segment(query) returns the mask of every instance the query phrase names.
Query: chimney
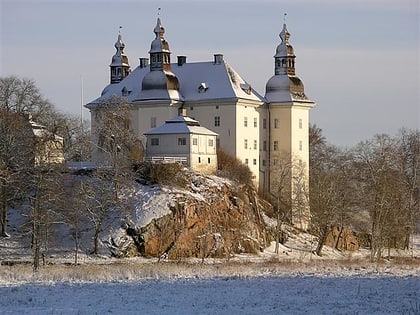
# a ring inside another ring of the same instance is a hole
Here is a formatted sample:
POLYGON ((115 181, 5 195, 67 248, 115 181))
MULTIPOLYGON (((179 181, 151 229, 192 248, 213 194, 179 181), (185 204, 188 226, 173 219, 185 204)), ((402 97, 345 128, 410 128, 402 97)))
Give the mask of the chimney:
POLYGON ((184 56, 177 56, 177 65, 180 66, 181 66, 186 63, 186 58, 188 57, 184 56))
POLYGON ((148 66, 149 64, 149 58, 147 58, 141 57, 143 58, 139 58, 140 64, 140 68, 144 68, 148 66))
POLYGON ((214 54, 214 64, 221 64, 223 61, 223 54, 214 54))
POLYGON ((187 115, 187 109, 183 107, 180 107, 178 110, 178 116, 181 116, 186 117, 187 115))

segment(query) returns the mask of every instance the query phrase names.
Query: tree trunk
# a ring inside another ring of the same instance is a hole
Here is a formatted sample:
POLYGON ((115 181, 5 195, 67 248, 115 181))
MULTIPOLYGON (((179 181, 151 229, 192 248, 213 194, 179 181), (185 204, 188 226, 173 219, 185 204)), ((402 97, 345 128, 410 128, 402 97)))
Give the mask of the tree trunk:
POLYGON ((275 254, 279 254, 279 249, 280 235, 281 223, 279 209, 277 212, 277 218, 276 235, 275 253, 275 254))
POLYGON ((40 225, 39 218, 37 218, 37 214, 35 214, 35 216, 33 220, 33 248, 34 252, 33 261, 33 271, 38 271, 40 264, 40 235, 41 229, 40 225))
POLYGON ((75 236, 75 262, 74 262, 76 266, 78 264, 78 260, 79 244, 79 235, 78 230, 76 227, 75 236))
POLYGON ((1 236, 3 237, 7 237, 9 236, 7 232, 7 187, 5 182, 4 184, 4 180, 2 180, 1 191, 1 196, 2 200, 1 205, 1 220, 0 218, 1 224, 1 236))
POLYGON ((325 225, 321 232, 321 234, 318 241, 317 247, 315 253, 319 256, 321 256, 321 252, 327 236, 329 232, 330 229, 328 225, 325 225))
POLYGON ((334 247, 332 248, 337 249, 338 249, 338 246, 340 238, 344 229, 344 227, 342 223, 340 225, 339 232, 336 238, 334 243, 334 247))
POLYGON ((98 253, 98 247, 99 237, 100 225, 96 224, 95 226, 94 237, 94 243, 93 254, 97 255, 98 253))

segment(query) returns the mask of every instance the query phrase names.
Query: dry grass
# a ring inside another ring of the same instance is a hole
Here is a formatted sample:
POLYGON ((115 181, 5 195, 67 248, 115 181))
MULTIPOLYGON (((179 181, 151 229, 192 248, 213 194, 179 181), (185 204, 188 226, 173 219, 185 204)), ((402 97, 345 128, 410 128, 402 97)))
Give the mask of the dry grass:
POLYGON ((42 266, 37 272, 33 272, 31 265, 25 264, 19 264, 11 266, 0 266, 0 283, 26 283, 89 282, 140 281, 150 279, 156 279, 169 280, 183 278, 195 278, 202 279, 216 277, 241 277, 318 275, 341 276, 370 274, 403 276, 410 275, 419 276, 418 272, 420 264, 418 260, 400 261, 396 264, 374 264, 364 260, 331 260, 304 262, 289 260, 279 260, 274 259, 264 262, 241 262, 209 261, 205 264, 185 262, 176 262, 150 263, 131 261, 114 262, 106 264, 88 264, 76 265, 57 264, 42 266))

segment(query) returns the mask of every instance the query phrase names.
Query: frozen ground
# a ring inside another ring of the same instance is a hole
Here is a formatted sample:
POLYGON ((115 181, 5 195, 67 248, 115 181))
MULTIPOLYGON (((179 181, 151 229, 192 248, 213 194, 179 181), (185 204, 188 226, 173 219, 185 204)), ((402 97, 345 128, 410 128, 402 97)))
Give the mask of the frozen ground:
POLYGON ((318 314, 420 314, 420 286, 418 277, 375 276, 327 277, 316 275, 305 276, 244 277, 221 277, 202 279, 185 278, 173 280, 145 279, 137 281, 98 283, 69 283, 6 285, 0 287, 0 314, 173 314, 318 314))
POLYGON ((369 250, 360 250, 354 253, 339 252, 327 247, 323 251, 324 255, 320 257, 312 255, 313 241, 309 234, 290 237, 286 245, 281 245, 279 255, 274 254, 274 243, 259 255, 238 255, 229 261, 208 259, 202 265, 201 260, 189 260, 181 263, 165 261, 157 264, 156 259, 135 258, 129 259, 94 258, 81 255, 81 266, 70 265, 73 256, 49 258, 51 265, 43 266, 34 275, 30 264, 20 263, 13 266, 0 265, 0 314, 177 314, 242 314, 390 314, 420 315, 420 295, 419 236, 415 237, 412 248, 408 251, 393 251, 391 260, 385 260, 380 263, 370 263, 368 259, 369 250))

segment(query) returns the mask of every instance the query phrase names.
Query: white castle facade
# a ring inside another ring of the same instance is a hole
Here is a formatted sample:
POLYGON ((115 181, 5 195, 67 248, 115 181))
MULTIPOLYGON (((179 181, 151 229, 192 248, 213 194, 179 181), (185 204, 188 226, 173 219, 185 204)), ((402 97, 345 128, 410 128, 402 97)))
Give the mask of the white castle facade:
POLYGON ((132 72, 124 50, 125 46, 120 34, 115 45, 117 51, 110 66, 110 83, 103 91, 100 97, 85 105, 91 112, 93 150, 92 155, 93 162, 100 163, 103 159, 100 145, 96 118, 100 116, 101 104, 114 97, 123 97, 130 105, 130 129, 141 141, 145 148, 145 133, 163 124, 178 115, 179 110, 187 111, 187 115, 218 135, 217 146, 236 157, 249 166, 254 176, 254 182, 259 190, 270 196, 277 196, 280 191, 288 191, 288 210, 293 213, 292 222, 306 230, 309 213, 308 201, 309 163, 309 111, 315 104, 305 96, 303 83, 295 74, 295 56, 293 47, 289 43, 290 34, 284 24, 280 34, 281 41, 276 50, 274 57, 274 75, 268 79, 264 97, 256 91, 224 59, 222 54, 215 54, 213 60, 209 61, 188 63, 186 56, 178 56, 175 63, 171 63, 171 53, 168 42, 164 38, 165 30, 159 17, 153 31, 155 35, 150 47, 149 58, 140 58, 140 64, 132 72), (288 168, 286 177, 284 167, 288 168))

